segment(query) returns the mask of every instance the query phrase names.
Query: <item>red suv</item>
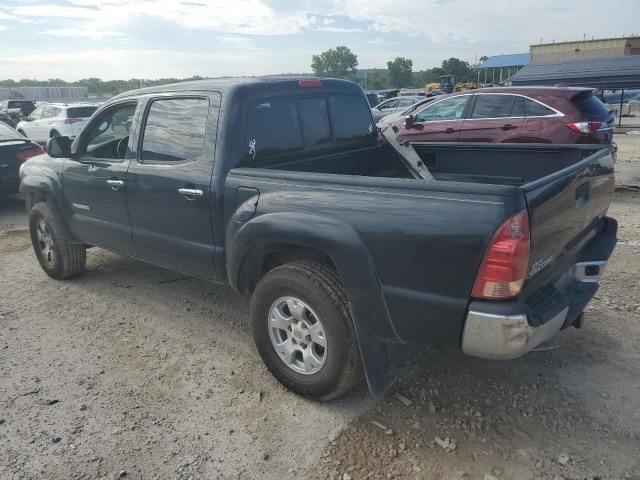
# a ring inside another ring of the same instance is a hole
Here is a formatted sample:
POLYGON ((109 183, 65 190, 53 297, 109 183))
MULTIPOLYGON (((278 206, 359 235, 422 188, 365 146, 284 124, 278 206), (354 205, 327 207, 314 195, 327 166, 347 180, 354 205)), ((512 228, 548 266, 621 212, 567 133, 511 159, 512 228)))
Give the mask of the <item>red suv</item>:
POLYGON ((507 143, 600 144, 611 144, 614 119, 604 104, 595 96, 593 89, 566 87, 504 87, 459 92, 439 98, 394 124, 399 128, 399 140, 414 142, 474 142, 507 143))

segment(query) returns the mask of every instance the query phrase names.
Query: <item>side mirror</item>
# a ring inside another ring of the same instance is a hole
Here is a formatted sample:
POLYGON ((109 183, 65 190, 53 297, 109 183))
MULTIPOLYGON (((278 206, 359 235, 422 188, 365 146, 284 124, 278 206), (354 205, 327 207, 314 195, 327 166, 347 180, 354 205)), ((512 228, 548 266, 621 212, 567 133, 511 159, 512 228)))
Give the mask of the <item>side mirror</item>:
POLYGON ((411 114, 405 117, 405 120, 404 125, 405 123, 405 128, 412 128, 414 124, 415 120, 415 116, 411 114))
POLYGON ((67 158, 71 156, 71 139, 66 136, 59 136, 57 137, 53 137, 48 140, 46 144, 46 151, 48 155, 54 158, 67 158))

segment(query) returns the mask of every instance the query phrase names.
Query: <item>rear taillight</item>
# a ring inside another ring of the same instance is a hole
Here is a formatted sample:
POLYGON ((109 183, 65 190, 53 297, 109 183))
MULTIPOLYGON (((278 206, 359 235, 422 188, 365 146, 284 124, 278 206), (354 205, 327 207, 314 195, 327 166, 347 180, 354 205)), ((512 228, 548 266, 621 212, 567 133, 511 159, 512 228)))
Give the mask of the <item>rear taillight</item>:
POLYGON ((64 120, 64 124, 72 124, 77 122, 81 122, 82 120, 83 119, 75 118, 67 118, 64 120))
POLYGON ((37 146, 36 147, 26 150, 24 150, 17 152, 16 156, 18 160, 22 162, 34 156, 44 153, 44 151, 41 147, 37 146))
POLYGON ((474 285, 472 296, 476 298, 499 300, 511 298, 517 296, 521 290, 527 275, 530 250, 530 230, 528 213, 526 209, 510 217, 503 223, 494 235, 486 252, 474 285))
POLYGON ((584 133, 588 134, 590 133, 594 133, 601 130, 609 130, 609 125, 605 122, 577 122, 575 123, 568 123, 567 126, 568 128, 577 133, 584 133))
POLYGON ((301 88, 320 88, 323 86, 321 80, 313 79, 310 79, 306 80, 298 80, 298 87, 301 88))

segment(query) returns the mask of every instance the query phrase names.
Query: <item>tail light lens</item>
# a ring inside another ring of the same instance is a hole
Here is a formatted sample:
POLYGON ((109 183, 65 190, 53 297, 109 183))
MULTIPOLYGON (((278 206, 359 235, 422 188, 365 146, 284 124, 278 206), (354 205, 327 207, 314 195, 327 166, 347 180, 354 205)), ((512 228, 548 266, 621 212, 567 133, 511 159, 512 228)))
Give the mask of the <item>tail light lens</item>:
POLYGON ((19 161, 22 162, 34 156, 39 155, 44 153, 44 150, 39 146, 34 146, 36 147, 17 152, 16 156, 19 161))
POLYGON ((609 130, 609 125, 605 122, 578 122, 576 123, 571 123, 567 124, 568 128, 577 133, 584 133, 588 134, 590 133, 594 133, 600 130, 609 130))
POLYGON ((64 120, 64 124, 72 124, 77 122, 81 122, 82 120, 83 119, 75 118, 67 118, 64 120))
POLYGON ((483 260, 474 285, 472 296, 476 298, 499 300, 511 298, 517 296, 521 290, 527 275, 530 250, 530 230, 528 213, 526 209, 510 217, 502 224, 493 237, 483 260))

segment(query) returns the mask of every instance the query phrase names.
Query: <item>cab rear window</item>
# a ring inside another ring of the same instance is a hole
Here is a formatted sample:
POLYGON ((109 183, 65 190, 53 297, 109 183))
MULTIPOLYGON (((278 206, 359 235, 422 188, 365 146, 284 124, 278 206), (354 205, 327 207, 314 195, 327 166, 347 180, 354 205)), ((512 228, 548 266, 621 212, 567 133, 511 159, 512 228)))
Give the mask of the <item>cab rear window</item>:
POLYGON ((89 106, 87 107, 73 107, 67 109, 67 118, 89 118, 95 111, 98 108, 94 106, 89 106))
POLYGON ((374 126, 370 110, 364 97, 353 95, 318 95, 307 97, 281 97, 260 99, 249 104, 246 110, 242 137, 244 154, 240 165, 255 166, 262 164, 272 164, 280 160, 294 157, 302 152, 311 151, 321 154, 340 145, 356 142, 373 142, 374 126))

